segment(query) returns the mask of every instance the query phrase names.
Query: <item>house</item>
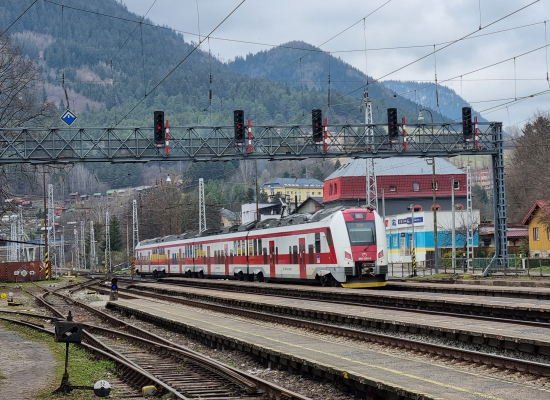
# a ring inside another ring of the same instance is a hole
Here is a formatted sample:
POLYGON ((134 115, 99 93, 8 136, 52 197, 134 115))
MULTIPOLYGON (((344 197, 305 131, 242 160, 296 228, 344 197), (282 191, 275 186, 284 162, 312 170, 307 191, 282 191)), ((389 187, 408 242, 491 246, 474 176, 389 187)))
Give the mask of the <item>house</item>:
MULTIPOLYGON (((528 239, 529 235, 529 230, 527 226, 519 225, 507 225, 507 236, 508 254, 516 254, 518 251, 522 241, 528 239)), ((480 241, 483 243, 484 247, 495 247, 494 236, 494 223, 481 223, 479 226, 479 231, 480 241)))
POLYGON ((529 233, 529 257, 550 258, 550 200, 537 200, 531 208, 522 222, 523 225, 528 225, 529 233))
POLYGON ((101 199, 102 197, 102 193, 98 192, 99 193, 95 193, 94 192, 93 197, 97 199, 101 199))
POLYGON ((260 189, 272 198, 276 195, 280 195, 282 199, 288 198, 290 202, 294 202, 296 198, 300 203, 311 197, 318 201, 323 200, 323 182, 316 179, 294 178, 274 178, 262 185, 260 189))
POLYGON ((32 208, 33 206, 33 205, 32 201, 28 200, 21 202, 21 206, 25 208, 32 208))
POLYGON ((240 214, 236 212, 234 212, 224 208, 222 208, 220 212, 223 226, 225 227, 234 225, 239 224, 240 224, 241 218, 240 214))
POLYGON ((310 197, 303 202, 299 205, 298 206, 296 210, 293 210, 294 212, 299 214, 306 213, 313 214, 318 211, 324 208, 323 204, 317 201, 314 198, 310 197))
POLYGON ((106 192, 107 198, 108 200, 112 200, 114 198, 118 195, 118 192, 115 190, 109 190, 106 192))
MULTIPOLYGON (((380 210, 382 206, 381 198, 383 190, 385 202, 385 215, 402 214, 412 202, 416 211, 429 211, 433 209, 432 171, 432 158, 394 157, 385 159, 375 159, 375 173, 377 184, 377 191, 380 210)), ((325 207, 342 206, 349 206, 354 207, 365 205, 366 191, 366 159, 351 159, 328 177, 324 184, 324 196, 322 201, 325 207)), ((467 173, 443 158, 435 158, 435 180, 436 208, 443 211, 451 210, 451 178, 455 180, 455 209, 460 210, 465 209, 467 194, 467 173)))
POLYGON ((78 192, 74 192, 69 194, 69 198, 72 200, 78 200, 79 198, 79 194, 78 192))
POLYGON ((80 201, 87 201, 89 196, 87 195, 80 195, 80 201))

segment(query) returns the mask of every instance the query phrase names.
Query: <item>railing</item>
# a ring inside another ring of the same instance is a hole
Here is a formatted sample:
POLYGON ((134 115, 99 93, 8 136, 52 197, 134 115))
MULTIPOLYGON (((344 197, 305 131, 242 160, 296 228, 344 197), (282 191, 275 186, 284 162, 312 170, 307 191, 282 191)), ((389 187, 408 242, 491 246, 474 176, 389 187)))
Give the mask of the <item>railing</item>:
MULTIPOLYGON (((439 258, 439 274, 463 274, 482 275, 487 268, 490 275, 497 276, 518 276, 518 275, 535 277, 540 276, 550 276, 550 259, 536 258, 525 258, 515 255, 511 255, 504 259, 496 259, 492 265, 493 258, 474 258, 467 261, 457 257, 454 268, 450 258, 439 258)), ((390 277, 413 277, 415 273, 412 263, 391 263, 388 267, 388 273, 390 277)), ((416 263, 416 276, 428 276, 435 275, 435 262, 433 259, 416 263)))

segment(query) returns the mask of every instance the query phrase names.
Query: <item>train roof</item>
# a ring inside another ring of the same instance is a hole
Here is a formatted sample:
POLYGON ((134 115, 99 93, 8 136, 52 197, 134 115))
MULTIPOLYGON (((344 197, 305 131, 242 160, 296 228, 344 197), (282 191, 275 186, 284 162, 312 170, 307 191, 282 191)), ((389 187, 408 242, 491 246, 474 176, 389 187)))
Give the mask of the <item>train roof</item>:
POLYGON ((237 232, 242 232, 258 230, 270 228, 298 225, 317 222, 321 221, 329 217, 338 211, 342 211, 350 207, 338 206, 320 210, 313 214, 295 214, 279 219, 272 218, 260 221, 255 221, 241 225, 234 225, 220 229, 208 229, 202 232, 193 232, 176 235, 171 235, 163 237, 140 241, 139 245, 148 245, 156 243, 161 243, 173 241, 232 233, 237 232))

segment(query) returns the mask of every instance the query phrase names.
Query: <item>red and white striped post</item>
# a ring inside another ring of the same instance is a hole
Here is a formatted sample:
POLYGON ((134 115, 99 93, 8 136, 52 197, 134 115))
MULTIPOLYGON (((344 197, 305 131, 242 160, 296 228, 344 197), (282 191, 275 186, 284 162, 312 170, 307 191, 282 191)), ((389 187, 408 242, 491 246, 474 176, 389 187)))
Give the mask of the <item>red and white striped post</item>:
POLYGON ((165 139, 166 155, 169 155, 169 120, 166 120, 166 134, 165 139))
POLYGON ((248 152, 249 154, 252 153, 252 141, 251 124, 251 119, 248 119, 248 152))
POLYGON ((403 149, 406 150, 407 150, 407 139, 406 134, 407 136, 406 129, 406 121, 405 117, 402 118, 403 136, 403 149))
POLYGON ((475 127, 475 147, 477 150, 478 146, 479 135, 478 132, 478 116, 474 117, 475 127))
POLYGON ((328 140, 327 142, 328 136, 328 120, 329 119, 325 118, 324 123, 324 151, 327 152, 328 148, 328 140))

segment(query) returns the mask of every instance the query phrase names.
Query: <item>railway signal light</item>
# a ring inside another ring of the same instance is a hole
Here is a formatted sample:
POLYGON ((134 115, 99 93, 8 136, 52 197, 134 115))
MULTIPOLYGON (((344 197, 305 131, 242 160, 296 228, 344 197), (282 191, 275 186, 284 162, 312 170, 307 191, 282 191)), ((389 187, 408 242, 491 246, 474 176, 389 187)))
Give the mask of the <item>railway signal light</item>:
POLYGON ((399 129, 397 119, 397 109, 395 108, 388 108, 387 110, 388 126, 388 132, 389 138, 393 140, 397 139, 399 133, 399 129))
POLYGON ((464 107, 463 106, 462 111, 463 136, 465 141, 471 141, 473 137, 472 113, 471 107, 464 107))
POLYGON ((118 279, 116 278, 112 278, 111 281, 111 290, 116 291, 118 288, 118 279))
POLYGON ((165 131, 164 112, 162 111, 155 111, 154 114, 154 143, 158 145, 159 144, 164 144, 165 140, 165 131))
POLYGON ((312 128, 313 132, 312 137, 315 142, 322 142, 323 140, 323 133, 322 114, 322 110, 320 109, 313 109, 312 112, 312 128))
POLYGON ((244 111, 242 110, 235 110, 234 113, 234 136, 235 140, 238 145, 242 145, 244 143, 245 139, 244 113, 244 111))

